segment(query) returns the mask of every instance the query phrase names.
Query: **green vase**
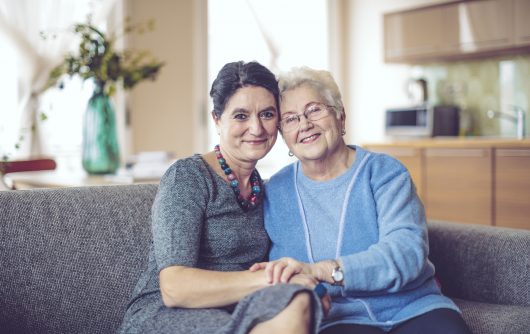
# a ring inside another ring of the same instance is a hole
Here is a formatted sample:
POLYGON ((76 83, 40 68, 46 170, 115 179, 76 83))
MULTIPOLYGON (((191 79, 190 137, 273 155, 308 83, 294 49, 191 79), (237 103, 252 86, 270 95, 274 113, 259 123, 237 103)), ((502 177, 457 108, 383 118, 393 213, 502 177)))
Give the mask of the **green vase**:
POLYGON ((120 163, 119 150, 116 127, 115 112, 108 95, 103 92, 103 85, 96 84, 92 97, 89 99, 84 119, 82 161, 83 168, 90 174, 105 174, 114 173, 118 168, 120 163))

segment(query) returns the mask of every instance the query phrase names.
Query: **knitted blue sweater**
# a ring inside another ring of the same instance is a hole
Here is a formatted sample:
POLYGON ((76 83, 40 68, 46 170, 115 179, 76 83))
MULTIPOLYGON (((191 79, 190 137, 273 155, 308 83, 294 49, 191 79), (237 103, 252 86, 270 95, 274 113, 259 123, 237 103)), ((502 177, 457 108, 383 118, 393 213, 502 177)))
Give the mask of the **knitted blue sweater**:
POLYGON ((299 161, 289 165, 274 175, 266 185, 265 210, 265 226, 272 242, 270 253, 271 260, 286 256, 305 262, 325 260, 314 251, 332 249, 336 251, 326 253, 331 258, 340 257, 345 275, 343 287, 326 285, 333 301, 330 313, 323 323, 321 328, 340 323, 352 323, 372 325, 387 330, 408 319, 437 308, 449 308, 459 311, 456 305, 448 298, 442 295, 434 279, 434 267, 428 259, 428 237, 424 211, 408 172, 402 164, 388 155, 370 152, 356 146, 351 146, 356 152, 356 160, 348 173, 347 186, 337 184, 338 193, 331 197, 328 192, 315 190, 311 196, 301 193, 303 177, 299 161), (342 211, 335 221, 314 219, 315 208, 327 206, 342 211), (329 229, 317 229, 310 223, 329 224, 329 229))

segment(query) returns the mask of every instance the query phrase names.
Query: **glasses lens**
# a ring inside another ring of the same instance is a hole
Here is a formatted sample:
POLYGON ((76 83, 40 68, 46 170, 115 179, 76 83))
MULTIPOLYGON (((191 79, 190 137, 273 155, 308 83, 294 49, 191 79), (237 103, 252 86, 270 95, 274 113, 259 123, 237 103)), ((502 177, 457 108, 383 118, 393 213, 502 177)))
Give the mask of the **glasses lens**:
POLYGON ((281 120, 281 129, 284 131, 291 131, 297 128, 299 124, 299 116, 297 115, 291 115, 287 116, 281 120))
POLYGON ((313 121, 315 121, 325 117, 330 114, 328 110, 331 108, 327 106, 326 105, 317 103, 310 106, 305 110, 304 114, 308 120, 313 121))

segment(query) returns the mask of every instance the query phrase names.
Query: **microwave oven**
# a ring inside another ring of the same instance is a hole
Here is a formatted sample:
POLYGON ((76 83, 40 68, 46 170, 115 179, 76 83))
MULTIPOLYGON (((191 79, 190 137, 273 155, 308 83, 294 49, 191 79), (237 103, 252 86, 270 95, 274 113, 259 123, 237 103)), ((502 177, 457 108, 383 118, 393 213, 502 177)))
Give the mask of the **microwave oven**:
POLYGON ((425 104, 423 105, 399 108, 390 108, 385 111, 385 133, 390 136, 401 137, 425 137, 448 136, 457 136, 459 133, 459 115, 460 111, 457 106, 433 106, 425 104))

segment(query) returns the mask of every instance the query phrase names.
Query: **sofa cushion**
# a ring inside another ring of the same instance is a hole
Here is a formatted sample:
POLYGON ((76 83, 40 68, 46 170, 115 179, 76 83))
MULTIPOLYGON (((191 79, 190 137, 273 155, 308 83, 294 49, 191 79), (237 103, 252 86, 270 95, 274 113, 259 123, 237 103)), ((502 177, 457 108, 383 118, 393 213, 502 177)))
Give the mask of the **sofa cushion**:
POLYGON ((460 308, 463 314, 464 319, 471 329, 473 333, 478 334, 528 334, 530 331, 530 307, 521 306, 505 305, 483 303, 457 299, 453 299, 460 308))
POLYGON ((132 185, 128 186, 115 186, 0 192, 0 328, 3 333, 114 333, 120 323, 133 288, 147 260, 148 247, 151 239, 150 226, 150 210, 157 189, 156 185, 132 185))
POLYGON ((429 226, 430 258, 436 268, 436 275, 440 282, 444 293, 450 297, 486 303, 511 305, 530 306, 530 249, 530 231, 525 230, 456 223, 430 221, 429 226))

